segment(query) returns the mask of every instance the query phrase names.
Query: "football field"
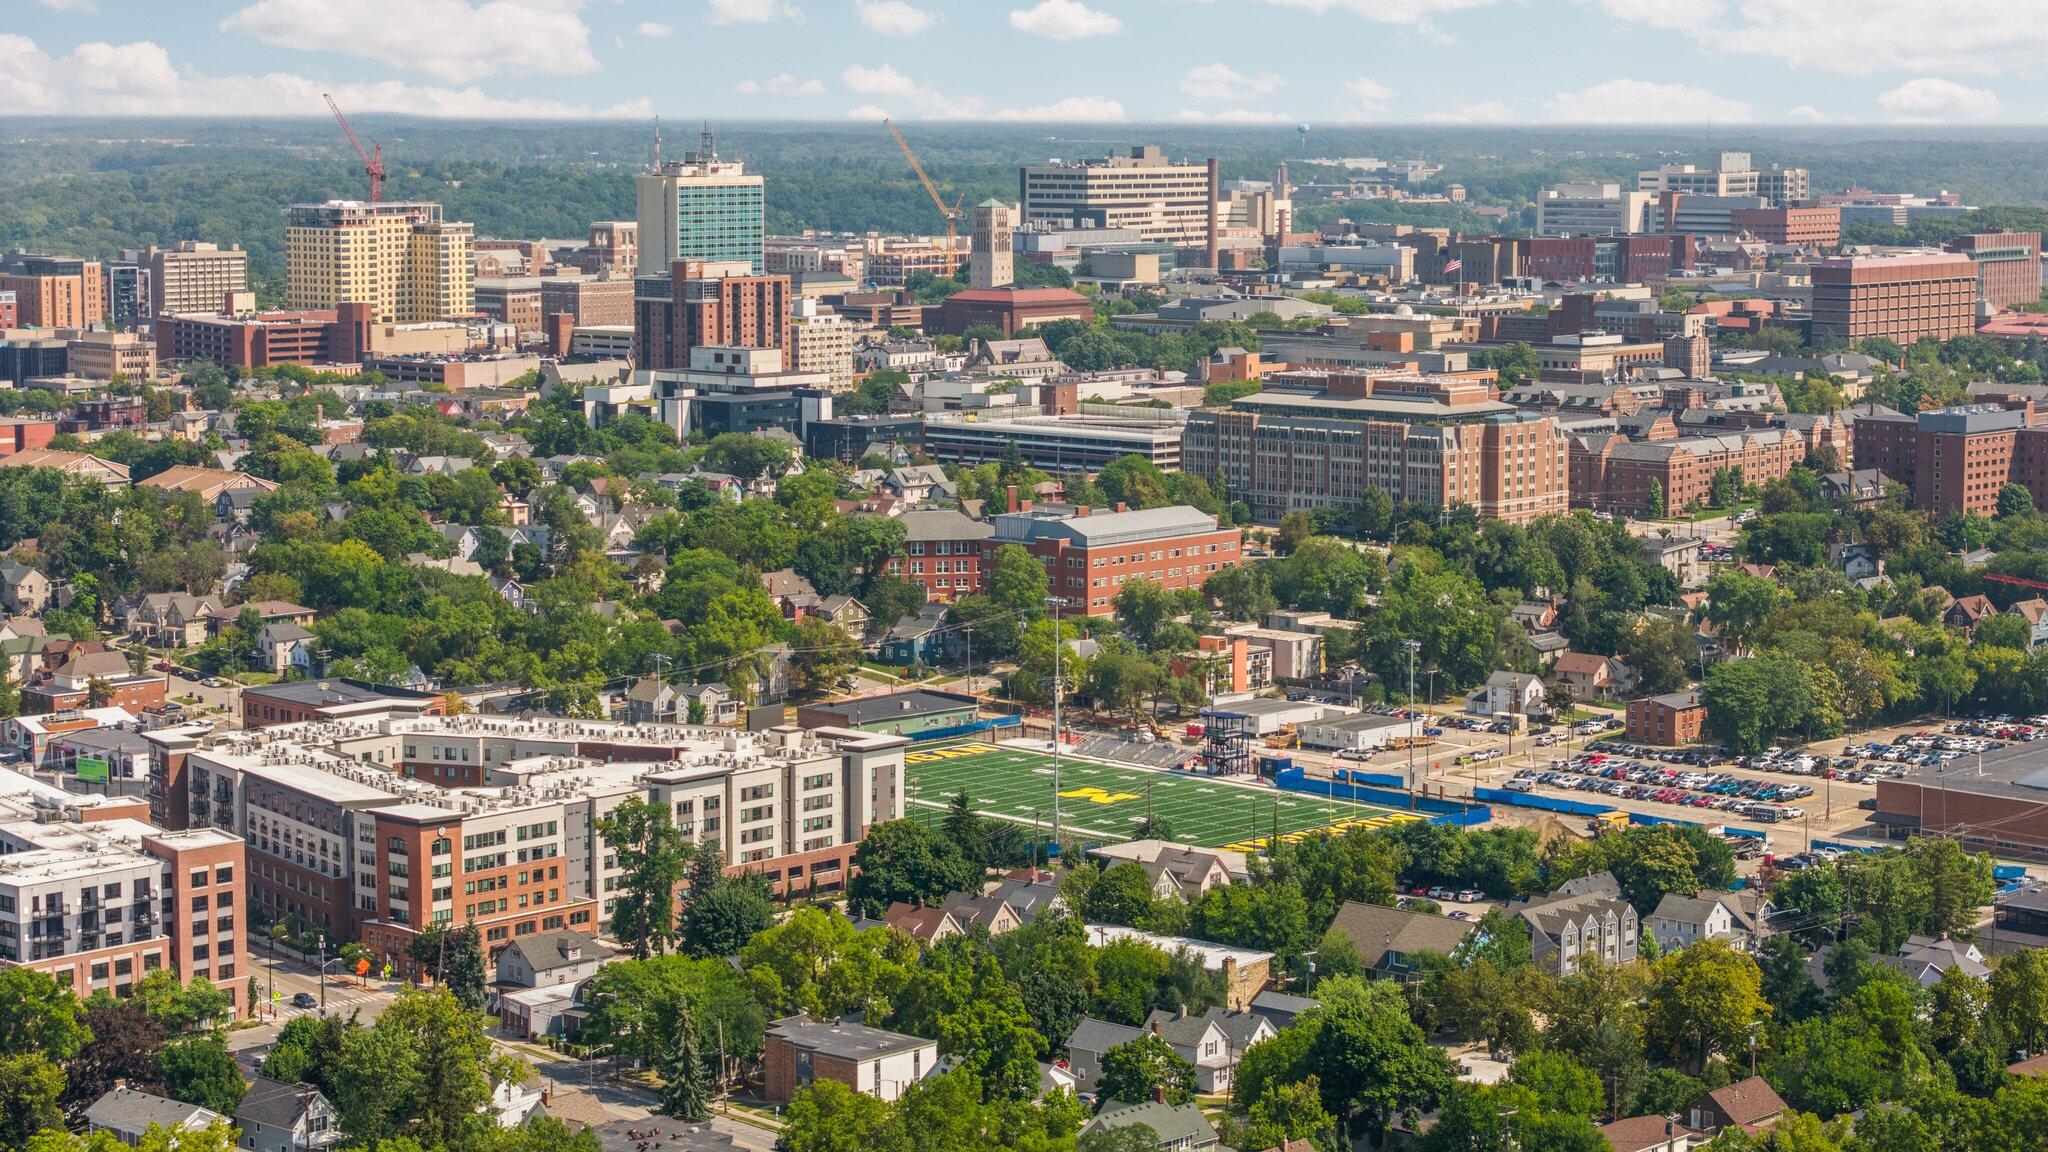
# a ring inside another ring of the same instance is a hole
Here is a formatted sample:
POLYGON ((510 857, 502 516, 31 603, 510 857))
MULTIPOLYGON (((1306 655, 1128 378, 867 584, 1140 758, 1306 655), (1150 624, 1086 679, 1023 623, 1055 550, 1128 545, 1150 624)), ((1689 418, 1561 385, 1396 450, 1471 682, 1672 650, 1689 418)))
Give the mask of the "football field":
MULTIPOLYGON (((1112 841, 1127 840, 1148 813, 1168 823, 1176 841, 1248 852, 1261 849, 1276 830, 1283 841, 1355 825, 1378 828, 1422 818, 1411 813, 1195 775, 1123 767, 1062 756, 1059 789, 1063 834, 1083 840, 1112 841)), ((1050 834, 1054 791, 1050 754, 975 742, 913 749, 905 754, 910 816, 935 824, 958 793, 965 791, 977 813, 1027 825, 1036 821, 1042 834, 1050 834)))

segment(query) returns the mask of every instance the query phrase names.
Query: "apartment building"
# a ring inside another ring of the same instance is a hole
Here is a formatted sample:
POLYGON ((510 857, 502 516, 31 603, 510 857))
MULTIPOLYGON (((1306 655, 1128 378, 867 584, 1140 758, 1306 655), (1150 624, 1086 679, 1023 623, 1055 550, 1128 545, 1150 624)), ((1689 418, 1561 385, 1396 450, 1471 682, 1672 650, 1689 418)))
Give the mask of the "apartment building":
POLYGON ((1020 545, 1047 567, 1052 595, 1062 601, 1067 611, 1092 615, 1111 615, 1115 596, 1130 581, 1144 579, 1168 589, 1197 588, 1214 572, 1237 566, 1241 557, 1242 530, 1220 527, 1214 517, 1186 505, 1135 511, 1096 512, 1087 508, 1053 507, 1031 508, 1021 505, 994 518, 994 534, 983 544, 987 552, 1007 544, 1020 545))
POLYGON ((90 328, 103 322, 107 317, 108 295, 105 270, 99 261, 17 252, 0 255, 0 291, 14 294, 17 324, 30 328, 90 328))
POLYGON ((542 276, 520 276, 516 277, 478 277, 474 282, 475 310, 487 318, 513 326, 521 343, 528 343, 539 339, 543 330, 542 276))
POLYGON ((828 306, 810 298, 799 298, 792 303, 791 328, 792 370, 800 372, 822 372, 829 376, 833 390, 851 390, 854 385, 854 354, 858 331, 855 325, 828 306))
POLYGON ((103 991, 121 997, 151 971, 170 970, 186 981, 206 976, 230 996, 236 1016, 251 1007, 244 1002, 246 927, 243 908, 244 846, 238 838, 215 830, 168 832, 143 822, 141 802, 71 794, 19 774, 5 773, 0 800, 0 966, 26 966, 49 974, 82 997, 103 991))
POLYGON ((1020 171, 1020 224, 1025 227, 1077 227, 1133 229, 1146 241, 1162 242, 1186 249, 1214 245, 1218 193, 1216 160, 1196 163, 1170 161, 1157 146, 1138 146, 1125 155, 1025 166, 1020 171))
POLYGON ((433 321, 471 314, 475 309, 473 250, 474 225, 446 220, 438 203, 333 200, 322 203, 293 205, 288 210, 286 234, 287 307, 293 309, 332 309, 349 302, 370 304, 373 320, 399 323, 433 321))
POLYGON ((635 280, 634 314, 636 367, 653 370, 681 370, 690 368, 693 350, 705 347, 780 349, 787 364, 791 347, 791 282, 787 275, 760 275, 749 272, 743 261, 719 262, 677 260, 666 278, 643 275, 635 280))
POLYGON ((630 797, 665 806, 692 842, 719 850, 731 866, 761 872, 782 890, 839 887, 869 825, 900 816, 903 738, 837 729, 778 729, 758 735, 678 726, 464 716, 419 716, 400 705, 380 714, 205 737, 183 748, 178 770, 192 823, 240 829, 249 843, 250 901, 261 914, 325 929, 332 939, 359 939, 404 967, 410 939, 428 925, 473 924, 493 951, 518 937, 563 929, 593 931, 608 923, 620 870, 595 830, 597 823, 630 797))
POLYGON ((708 131, 683 159, 635 176, 637 275, 664 278, 674 261, 745 263, 748 274, 763 272, 764 210, 764 178, 747 172, 741 160, 720 158, 708 131))
POLYGON ((1831 248, 1840 243, 1841 213, 1836 207, 1762 207, 1734 209, 1730 217, 1732 229, 1740 233, 1747 233, 1766 243, 1814 248, 1831 248))
POLYGON ((2035 427, 2031 407, 2008 407, 1997 404, 1975 404, 1907 415, 1869 404, 1854 410, 1854 466, 1882 471, 1891 480, 1911 486, 1914 507, 1924 511, 1994 513, 1999 491, 2008 483, 2022 484, 2039 499, 2048 498, 2048 427, 2035 427))
POLYGON ((248 291, 247 253, 234 244, 226 247, 198 241, 183 241, 170 248, 151 248, 137 255, 138 263, 149 270, 147 317, 153 318, 168 313, 217 313, 230 294, 248 291))
POLYGON ((1868 337, 1884 337, 1906 345, 1922 339, 1944 339, 1973 333, 1979 288, 1977 263, 1964 252, 1881 257, 1839 257, 1818 262, 1812 269, 1811 331, 1814 337, 1836 337, 1852 344, 1868 337))
POLYGON ((1745 483, 1762 484, 1785 476, 1807 456, 1807 443, 1799 436, 1782 428, 1754 428, 1713 435, 1638 442, 1605 432, 1569 439, 1571 503, 1575 506, 1642 516, 1651 509, 1651 486, 1660 488, 1665 508, 1673 513, 1705 504, 1715 475, 1724 469, 1739 469, 1745 483))
POLYGON ((566 314, 572 317, 574 326, 630 326, 633 322, 634 285, 632 279, 622 276, 617 278, 555 276, 541 278, 539 307, 543 318, 566 314))
POLYGON ((1472 506, 1481 517, 1521 521, 1567 509, 1567 449, 1553 417, 1519 410, 1498 400, 1493 386, 1462 379, 1313 371, 1269 374, 1265 391, 1233 401, 1227 410, 1201 410, 1190 415, 1183 440, 1183 468, 1197 475, 1221 477, 1234 499, 1247 500, 1260 523, 1274 523, 1290 510, 1354 506, 1370 488, 1384 491, 1398 502, 1472 506))
POLYGON ((100 331, 88 330, 68 334, 68 367, 70 375, 98 380, 111 380, 117 375, 136 382, 154 377, 157 364, 156 347, 152 341, 132 331, 100 331))

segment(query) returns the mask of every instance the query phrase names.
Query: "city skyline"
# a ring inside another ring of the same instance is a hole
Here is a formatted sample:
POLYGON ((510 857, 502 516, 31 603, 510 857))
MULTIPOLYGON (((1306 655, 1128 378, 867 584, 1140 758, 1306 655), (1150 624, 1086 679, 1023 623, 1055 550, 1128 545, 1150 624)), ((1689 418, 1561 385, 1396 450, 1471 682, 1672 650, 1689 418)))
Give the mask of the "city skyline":
POLYGON ((10 0, 8 33, 0 33, 0 95, 14 112, 65 115, 320 115, 327 90, 353 111, 483 119, 627 119, 659 115, 824 121, 878 119, 1087 123, 1278 124, 2028 124, 2048 122, 2048 100, 2031 91, 2048 32, 1982 0, 1933 7, 1904 0, 1704 0, 1585 0, 1540 5, 1493 0, 1029 0, 972 5, 944 0, 369 0, 342 6, 303 0, 209 0, 172 9, 135 0, 10 0), (989 59, 1028 61, 1028 66, 991 70, 989 59), (1344 46, 1322 60, 1303 47, 1344 46))

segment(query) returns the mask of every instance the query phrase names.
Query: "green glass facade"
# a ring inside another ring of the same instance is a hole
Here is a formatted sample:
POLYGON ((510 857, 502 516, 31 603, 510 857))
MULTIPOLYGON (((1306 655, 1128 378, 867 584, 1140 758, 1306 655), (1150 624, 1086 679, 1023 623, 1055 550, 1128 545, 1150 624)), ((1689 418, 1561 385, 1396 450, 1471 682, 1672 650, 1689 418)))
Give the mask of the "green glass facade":
POLYGON ((676 208, 677 219, 678 259, 724 261, 748 261, 754 273, 763 271, 764 193, 760 184, 691 186, 685 183, 678 188, 676 208))

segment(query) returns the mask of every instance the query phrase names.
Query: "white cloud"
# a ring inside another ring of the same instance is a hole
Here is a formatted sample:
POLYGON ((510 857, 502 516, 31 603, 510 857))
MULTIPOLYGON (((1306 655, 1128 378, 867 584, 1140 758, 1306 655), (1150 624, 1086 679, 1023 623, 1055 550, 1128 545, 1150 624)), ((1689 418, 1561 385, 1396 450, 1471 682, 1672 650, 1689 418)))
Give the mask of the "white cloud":
POLYGON ((1318 13, 1333 11, 1349 11, 1374 22, 1410 26, 1429 31, 1434 16, 1492 6, 1500 0, 1261 0, 1270 5, 1303 9, 1318 13))
POLYGON ((1038 122, 1081 123, 1098 123, 1121 122, 1126 118, 1123 105, 1117 100, 1094 96, 1076 96, 1064 98, 1051 104, 999 110, 995 115, 996 120, 1038 122))
POLYGON ((1787 110, 1787 115, 1790 119, 1815 123, 1826 123, 1836 119, 1812 104, 1799 104, 1787 110))
POLYGON ((736 91, 747 94, 759 94, 806 97, 824 95, 825 84, 817 78, 800 78, 788 73, 780 73, 765 80, 747 79, 736 85, 736 91))
POLYGON ((639 24, 636 29, 637 34, 642 37, 657 39, 665 38, 673 34, 674 29, 672 25, 650 21, 639 24))
POLYGON ((1762 55, 1780 60, 1794 68, 1862 75, 1884 72, 2038 73, 2048 49, 2048 20, 2040 19, 2039 4, 2015 4, 2008 0, 1795 0, 1704 0, 1685 18, 1675 17, 1673 0, 1602 0, 1602 6, 1617 18, 1678 30, 1708 50, 1762 55))
POLYGON ((1386 115, 1395 90, 1383 83, 1367 77, 1360 77, 1344 84, 1342 89, 1349 102, 1345 111, 1360 117, 1377 119, 1386 115))
POLYGON ((1423 114, 1420 119, 1426 122, 1449 124, 1495 124, 1515 122, 1518 118, 1514 109, 1503 101, 1480 101, 1459 105, 1436 108, 1423 114))
POLYGON ((1971 87, 1940 78, 1916 78, 1878 95, 1877 101, 1891 119, 1910 122, 1938 122, 1987 119, 1998 115, 2001 109, 2000 98, 1990 89, 1971 87))
POLYGON ((1697 86, 1617 78, 1576 91, 1558 93, 1543 103, 1545 119, 1567 123, 1604 123, 1627 124, 1668 123, 1682 124, 1748 122, 1754 118, 1753 110, 1747 102, 1719 96, 1697 86))
POLYGON ((1273 124, 1292 123, 1294 118, 1284 112, 1243 108, 1235 108, 1216 111, 1182 108, 1174 115, 1177 121, 1193 123, 1237 124, 1273 124))
POLYGON ((1076 0, 1043 0, 1035 8, 1011 10, 1008 21, 1013 28, 1029 34, 1059 41, 1066 41, 1114 34, 1123 30, 1122 22, 1114 15, 1089 8, 1076 0))
POLYGON ((1192 68, 1180 81, 1180 91, 1192 97, 1226 103, 1241 103, 1269 95, 1285 83, 1279 75, 1271 73, 1248 75, 1237 72, 1226 64, 1219 62, 1192 68))
POLYGON ((162 46, 146 41, 118 45, 99 42, 81 44, 62 57, 51 56, 28 38, 0 33, 0 103, 17 112, 74 115, 225 115, 326 116, 322 92, 330 92, 351 114, 385 112, 434 117, 488 119, 642 118, 652 114, 652 104, 644 99, 606 107, 579 106, 544 100, 499 98, 472 86, 459 88, 390 81, 334 85, 315 78, 285 73, 208 75, 175 66, 162 46))
POLYGON ((852 109, 848 115, 862 119, 875 119, 898 115, 924 119, 973 119, 986 114, 986 102, 976 97, 953 99, 899 72, 892 65, 884 64, 875 68, 852 64, 842 72, 841 79, 847 89, 859 95, 888 101, 888 105, 870 102, 852 109))
POLYGON ((222 31, 240 32, 268 45, 312 52, 342 52, 417 71, 447 83, 462 83, 501 72, 557 75, 590 73, 600 67, 590 50, 588 29, 579 15, 580 0, 492 0, 479 4, 456 0, 256 0, 219 23, 222 31))
POLYGON ((870 30, 882 35, 900 37, 913 37, 925 31, 937 21, 931 12, 915 7, 904 0, 856 0, 856 10, 859 21, 870 30))
POLYGON ((709 0, 712 25, 725 25, 761 23, 784 21, 800 22, 804 17, 800 8, 783 0, 709 0))
POLYGON ((69 11, 75 11, 89 14, 98 12, 96 0, 38 0, 43 7, 62 12, 69 11))

